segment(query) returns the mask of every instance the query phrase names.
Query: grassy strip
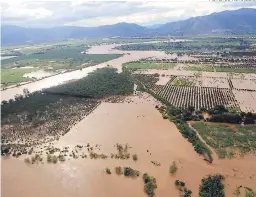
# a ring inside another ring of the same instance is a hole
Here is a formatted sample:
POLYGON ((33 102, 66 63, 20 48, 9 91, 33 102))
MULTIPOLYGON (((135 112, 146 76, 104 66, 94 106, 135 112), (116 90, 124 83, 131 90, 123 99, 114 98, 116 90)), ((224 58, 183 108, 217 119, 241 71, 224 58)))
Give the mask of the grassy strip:
POLYGON ((129 69, 167 69, 172 68, 176 66, 176 63, 161 63, 149 61, 137 61, 133 62, 125 63, 124 66, 125 66, 129 69))

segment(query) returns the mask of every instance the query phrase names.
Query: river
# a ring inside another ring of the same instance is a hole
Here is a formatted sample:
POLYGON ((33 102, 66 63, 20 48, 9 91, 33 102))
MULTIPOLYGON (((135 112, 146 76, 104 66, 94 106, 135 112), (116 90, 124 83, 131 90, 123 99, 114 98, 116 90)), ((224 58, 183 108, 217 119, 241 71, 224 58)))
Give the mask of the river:
MULTIPOLYGON (((26 84, 21 86, 15 87, 1 91, 1 100, 6 100, 13 99, 16 94, 23 94, 23 89, 26 88, 31 92, 37 91, 42 89, 47 88, 61 84, 70 80, 79 79, 86 76, 91 72, 99 68, 106 67, 108 64, 118 69, 120 73, 122 70, 122 64, 128 62, 150 57, 165 58, 176 58, 176 55, 168 55, 161 51, 125 51, 115 50, 114 47, 119 46, 124 44, 110 44, 104 45, 93 46, 88 50, 87 54, 125 54, 120 57, 91 67, 83 68, 82 70, 78 70, 52 76, 41 80, 26 84)), ((128 44, 134 44, 133 42, 128 44)))

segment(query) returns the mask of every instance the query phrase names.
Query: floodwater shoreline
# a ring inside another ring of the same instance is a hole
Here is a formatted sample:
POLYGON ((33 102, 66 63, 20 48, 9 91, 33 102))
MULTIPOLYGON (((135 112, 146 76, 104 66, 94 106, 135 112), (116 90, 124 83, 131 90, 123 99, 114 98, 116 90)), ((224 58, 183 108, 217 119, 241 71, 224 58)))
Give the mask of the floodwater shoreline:
POLYGON ((192 190, 192 197, 198 196, 199 188, 202 178, 210 174, 214 174, 219 173, 225 175, 225 188, 226 196, 232 196, 236 186, 242 185, 254 189, 256 188, 256 168, 254 164, 256 161, 256 156, 246 156, 240 159, 216 159, 213 164, 208 164, 194 151, 193 147, 180 133, 173 122, 162 118, 162 116, 154 106, 159 103, 151 96, 143 93, 143 95, 129 96, 124 103, 113 103, 103 102, 91 113, 71 128, 69 132, 62 136, 58 141, 54 141, 54 147, 61 147, 83 145, 89 143, 92 145, 100 145, 100 150, 96 149, 95 152, 109 155, 117 150, 114 146, 116 143, 129 145, 129 153, 138 155, 138 160, 133 162, 132 158, 123 160, 108 157, 107 159, 92 159, 88 158, 68 159, 64 163, 50 164, 44 161, 44 164, 27 164, 20 158, 2 159, 2 195, 6 197, 12 196, 29 197, 33 197, 36 191, 37 196, 60 196, 65 197, 76 196, 80 197, 85 196, 95 197, 100 196, 146 196, 143 190, 143 182, 141 177, 144 172, 156 178, 158 187, 155 191, 157 196, 179 196, 179 191, 174 184, 175 179, 181 180, 186 183, 186 187, 192 190), (132 179, 122 176, 116 175, 115 170, 116 166, 129 167, 140 171, 140 177, 132 179), (175 175, 169 175, 169 168, 173 161, 177 162, 178 169, 175 175), (107 167, 111 169, 112 175, 106 174, 105 170, 107 167), (153 165, 152 161, 160 162, 160 166, 153 165), (13 184, 18 181, 20 184, 13 184))

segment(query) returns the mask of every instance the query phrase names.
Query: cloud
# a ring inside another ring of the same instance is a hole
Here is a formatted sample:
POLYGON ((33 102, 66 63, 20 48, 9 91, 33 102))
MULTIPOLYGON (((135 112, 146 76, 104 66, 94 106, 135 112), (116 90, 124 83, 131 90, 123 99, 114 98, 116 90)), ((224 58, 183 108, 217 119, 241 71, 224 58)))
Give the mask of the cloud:
POLYGON ((216 2, 205 0, 192 1, 188 0, 178 1, 174 0, 170 1, 147 1, 143 2, 133 1, 90 1, 82 0, 56 1, 48 0, 44 1, 10 0, 2 0, 1 7, 2 18, 1 21, 4 24, 9 24, 23 26, 48 27, 65 25, 86 26, 96 26, 116 23, 121 22, 135 23, 145 25, 157 24, 186 19, 190 17, 199 16, 225 10, 232 10, 247 7, 252 7, 256 8, 255 3, 251 2, 216 2))

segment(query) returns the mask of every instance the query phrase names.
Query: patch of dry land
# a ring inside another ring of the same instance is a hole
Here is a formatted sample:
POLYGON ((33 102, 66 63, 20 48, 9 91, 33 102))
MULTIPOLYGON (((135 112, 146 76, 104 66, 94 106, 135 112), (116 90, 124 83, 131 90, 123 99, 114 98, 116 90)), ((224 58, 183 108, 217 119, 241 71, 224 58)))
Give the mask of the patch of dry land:
POLYGON ((77 157, 71 155, 66 157, 66 161, 54 164, 46 162, 45 157, 42 162, 31 164, 24 163, 24 156, 15 159, 2 156, 2 196, 7 197, 19 196, 20 197, 54 197, 59 196, 66 197, 75 196, 80 197, 88 196, 92 197, 117 196, 136 196, 140 197, 147 196, 144 192, 144 185, 142 177, 143 173, 147 173, 156 178, 157 186, 155 190, 155 196, 179 196, 179 190, 175 187, 174 183, 176 179, 184 181, 187 187, 193 192, 192 196, 198 196, 200 182, 203 177, 210 174, 219 173, 225 175, 225 188, 226 196, 234 196, 233 193, 236 187, 241 185, 256 189, 256 157, 252 156, 246 156, 243 158, 220 160, 216 157, 211 165, 207 163, 194 151, 192 146, 179 132, 174 123, 162 118, 162 115, 155 109, 155 105, 159 103, 147 94, 139 94, 135 96, 126 97, 122 102, 114 103, 103 101, 95 110, 72 127, 70 131, 56 141, 52 141, 52 146, 62 149, 66 147, 76 147, 73 152, 77 157), (125 167, 130 167, 139 171, 141 176, 135 178, 129 178, 122 175, 117 175, 114 168, 118 166, 125 167), (178 168, 174 175, 170 175, 169 170, 170 166, 175 161, 178 168), (126 157, 122 159, 112 153, 117 153, 117 149, 126 157), (138 156, 136 162, 131 158, 134 153, 138 156), (104 172, 107 167, 111 170, 111 175, 104 172), (101 154, 100 158, 94 159, 96 154, 101 154), (125 148, 120 150, 120 144, 125 148))
POLYGON ((220 78, 212 77, 213 78, 207 77, 203 77, 202 80, 202 87, 207 87, 222 88, 229 88, 229 86, 228 79, 224 78, 220 78))
POLYGON ((235 90, 232 90, 235 97, 238 102, 240 107, 242 111, 249 112, 255 112, 256 110, 256 92, 254 91, 235 90))
POLYGON ((231 80, 233 85, 235 89, 248 90, 252 90, 256 91, 256 80, 250 79, 252 80, 246 79, 248 80, 238 79, 233 79, 231 80))

